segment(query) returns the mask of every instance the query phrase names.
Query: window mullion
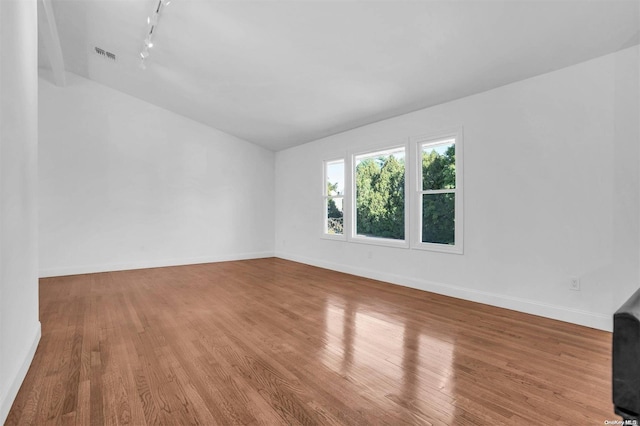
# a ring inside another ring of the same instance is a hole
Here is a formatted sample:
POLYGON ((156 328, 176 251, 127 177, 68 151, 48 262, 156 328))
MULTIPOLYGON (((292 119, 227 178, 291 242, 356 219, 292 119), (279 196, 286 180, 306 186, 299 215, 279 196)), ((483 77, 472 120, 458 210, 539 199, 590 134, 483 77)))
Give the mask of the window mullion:
POLYGON ((456 193, 456 189, 444 189, 442 190, 424 190, 420 191, 420 194, 424 195, 427 194, 435 194, 456 193))

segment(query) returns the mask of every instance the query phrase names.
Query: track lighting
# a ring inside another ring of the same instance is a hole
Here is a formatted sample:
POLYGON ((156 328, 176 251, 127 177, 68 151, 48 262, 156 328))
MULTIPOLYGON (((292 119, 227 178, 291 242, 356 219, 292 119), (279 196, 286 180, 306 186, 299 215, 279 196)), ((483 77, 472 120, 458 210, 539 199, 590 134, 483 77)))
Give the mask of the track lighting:
POLYGON ((158 0, 152 12, 147 18, 147 35, 144 41, 143 50, 139 53, 142 61, 141 68, 146 69, 145 61, 149 56, 149 49, 153 48, 154 44, 152 39, 156 32, 160 16, 164 7, 171 3, 171 0, 158 0))

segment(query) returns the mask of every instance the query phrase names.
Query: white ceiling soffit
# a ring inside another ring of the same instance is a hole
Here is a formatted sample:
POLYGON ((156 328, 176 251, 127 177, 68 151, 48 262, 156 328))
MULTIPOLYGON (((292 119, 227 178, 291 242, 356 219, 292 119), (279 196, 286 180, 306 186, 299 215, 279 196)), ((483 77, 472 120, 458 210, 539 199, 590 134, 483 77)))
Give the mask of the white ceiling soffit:
MULTIPOLYGON (((163 10, 145 70, 140 67, 140 52, 148 30, 146 21, 159 0, 52 0, 67 70, 275 151, 366 124, 477 93, 604 55, 639 43, 640 2, 636 0, 498 1, 223 1, 174 0, 163 10), (115 61, 95 53, 96 46, 116 55, 115 61)), ((41 65, 47 67, 47 54, 40 52, 41 65)))

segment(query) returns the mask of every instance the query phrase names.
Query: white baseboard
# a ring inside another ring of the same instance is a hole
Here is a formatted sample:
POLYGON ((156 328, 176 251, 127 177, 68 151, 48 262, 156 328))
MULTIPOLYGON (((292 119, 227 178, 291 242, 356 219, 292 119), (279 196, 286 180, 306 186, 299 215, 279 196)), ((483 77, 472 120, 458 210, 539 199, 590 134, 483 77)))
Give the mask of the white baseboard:
POLYGON ((41 324, 38 320, 36 329, 30 346, 24 356, 23 362, 19 369, 15 374, 8 387, 5 394, 0 399, 0 424, 4 424, 14 401, 28 371, 34 356, 41 336, 41 324))
POLYGON ((163 267, 210 263, 229 261, 274 257, 274 252, 253 252, 228 255, 209 256, 193 258, 177 259, 167 259, 126 263, 101 264, 93 265, 83 265, 49 268, 44 268, 39 271, 39 278, 95 273, 141 269, 163 267))
POLYGON ((398 275, 375 271, 349 265, 308 258, 285 252, 276 252, 275 256, 284 259, 341 272, 368 278, 448 296, 526 313, 611 332, 613 325, 612 316, 600 313, 596 313, 509 296, 456 286, 398 275))

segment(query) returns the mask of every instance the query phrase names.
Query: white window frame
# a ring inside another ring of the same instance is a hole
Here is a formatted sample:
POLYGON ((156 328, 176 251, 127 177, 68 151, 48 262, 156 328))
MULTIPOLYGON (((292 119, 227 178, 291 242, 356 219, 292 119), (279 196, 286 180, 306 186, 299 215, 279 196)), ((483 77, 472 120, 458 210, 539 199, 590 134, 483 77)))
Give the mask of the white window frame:
POLYGON ((402 141, 398 141, 361 150, 349 153, 349 167, 344 169, 350 184, 350 193, 348 206, 345 206, 345 212, 347 207, 349 219, 348 224, 345 221, 345 226, 348 225, 347 241, 357 243, 384 246, 402 248, 410 248, 410 203, 408 195, 410 190, 409 180, 410 158, 410 148, 407 139, 402 141), (405 157, 405 197, 404 220, 404 240, 398 240, 387 238, 362 236, 357 234, 357 228, 356 181, 355 177, 356 165, 356 157, 364 155, 396 150, 400 148, 404 149, 405 157))
POLYGON ((348 166, 347 155, 332 157, 323 161, 323 171, 322 176, 323 180, 322 199, 323 206, 321 211, 323 212, 322 221, 322 232, 321 237, 325 239, 343 241, 347 240, 348 227, 347 226, 348 209, 347 202, 349 198, 348 195, 348 166), (343 162, 344 168, 344 192, 340 197, 343 201, 343 234, 331 234, 327 232, 327 206, 329 198, 338 198, 335 196, 330 196, 327 192, 327 166, 332 163, 336 163, 337 162, 343 162))
POLYGON ((464 239, 463 206, 463 133, 461 128, 456 130, 435 134, 423 135, 410 138, 413 156, 412 181, 414 187, 411 193, 411 203, 412 217, 411 228, 412 242, 411 247, 415 249, 459 254, 463 254, 464 239), (422 195, 432 193, 455 193, 455 226, 454 230, 455 240, 454 245, 422 242, 422 195), (426 145, 436 145, 450 139, 454 139, 456 160, 456 188, 452 190, 430 190, 424 191, 422 187, 422 148, 426 145))

